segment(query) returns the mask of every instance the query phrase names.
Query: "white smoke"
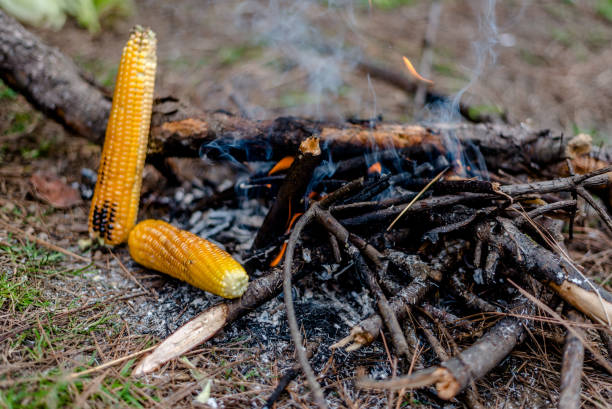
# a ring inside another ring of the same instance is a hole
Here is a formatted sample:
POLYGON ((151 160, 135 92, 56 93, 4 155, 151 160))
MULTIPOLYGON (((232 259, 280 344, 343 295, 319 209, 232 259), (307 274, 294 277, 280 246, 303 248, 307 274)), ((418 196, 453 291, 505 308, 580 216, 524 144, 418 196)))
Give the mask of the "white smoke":
MULTIPOLYGON (((246 1, 237 10, 240 17, 237 21, 261 42, 281 53, 284 58, 304 71, 307 77, 307 88, 303 91, 308 94, 309 105, 304 114, 317 118, 340 116, 343 110, 334 108, 334 104, 344 83, 343 78, 343 70, 350 69, 359 54, 358 49, 345 45, 345 34, 355 25, 353 0, 327 0, 327 7, 322 8, 319 0, 270 0, 266 2, 246 1), (322 33, 316 22, 323 19, 343 22, 322 33)), ((282 81, 281 75, 278 82, 282 81)))

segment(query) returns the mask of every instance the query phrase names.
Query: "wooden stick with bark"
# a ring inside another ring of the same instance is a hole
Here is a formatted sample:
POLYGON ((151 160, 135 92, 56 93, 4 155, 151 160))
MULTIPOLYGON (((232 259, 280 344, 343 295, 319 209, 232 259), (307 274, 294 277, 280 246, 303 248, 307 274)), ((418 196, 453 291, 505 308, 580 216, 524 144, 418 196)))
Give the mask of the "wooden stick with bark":
MULTIPOLYGON (((524 320, 513 317, 506 317, 501 320, 473 345, 454 357, 436 366, 409 375, 386 381, 376 381, 364 378, 358 380, 357 385, 362 388, 373 389, 385 389, 398 390, 404 388, 416 388, 435 385, 439 397, 446 400, 451 399, 474 381, 485 375, 505 358, 524 337, 524 320)), ((522 297, 519 297, 515 303, 515 312, 519 315, 531 315, 536 309, 522 297)))

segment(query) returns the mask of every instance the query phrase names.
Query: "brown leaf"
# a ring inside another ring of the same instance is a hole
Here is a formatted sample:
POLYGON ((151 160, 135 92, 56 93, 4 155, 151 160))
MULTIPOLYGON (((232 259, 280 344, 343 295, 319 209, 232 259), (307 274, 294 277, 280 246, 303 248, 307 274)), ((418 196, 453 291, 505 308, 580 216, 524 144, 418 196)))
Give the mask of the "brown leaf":
POLYGON ((82 201, 78 190, 71 187, 65 183, 55 174, 47 172, 37 172, 29 179, 34 188, 34 193, 37 198, 50 204, 54 207, 62 209, 68 208, 81 203, 82 201))

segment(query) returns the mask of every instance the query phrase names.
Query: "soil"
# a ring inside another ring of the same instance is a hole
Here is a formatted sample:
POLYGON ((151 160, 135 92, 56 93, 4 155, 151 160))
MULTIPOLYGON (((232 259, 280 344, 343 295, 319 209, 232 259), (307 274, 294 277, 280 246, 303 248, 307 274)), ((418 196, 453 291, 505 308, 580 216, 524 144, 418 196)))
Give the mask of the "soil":
MULTIPOLYGON (((413 109, 413 96, 357 70, 360 58, 401 71, 403 54, 418 63, 430 1, 373 2, 371 10, 367 1, 222 1, 185 0, 177 4, 160 0, 137 0, 133 16, 104 19, 102 32, 93 36, 70 20, 59 32, 32 28, 45 42, 57 47, 110 91, 126 35, 135 23, 152 27, 158 38, 158 72, 155 96, 172 95, 204 109, 222 109, 257 119, 291 115, 338 120, 383 116, 386 121, 435 121, 453 119, 452 112, 413 109), (377 7, 381 3, 405 3, 392 8, 377 7)), ((220 298, 140 267, 130 259, 126 248, 89 250, 79 247, 79 241, 87 238, 88 197, 92 186, 87 170, 96 170, 101 150, 42 116, 6 87, 0 87, 0 220, 50 243, 95 260, 93 267, 65 256, 55 268, 59 271, 88 267, 84 274, 33 279, 45 300, 54 300, 53 308, 10 311, 1 303, 0 333, 7 333, 38 316, 82 307, 93 301, 104 302, 110 326, 81 334, 84 346, 98 352, 94 362, 88 362, 78 345, 65 348, 58 338, 46 345, 52 349, 32 358, 7 340, 0 344, 0 388, 21 385, 19 379, 73 371, 79 365, 90 367, 139 351, 160 341, 220 298), (37 198, 29 178, 40 170, 56 175, 80 191, 85 202, 62 211, 37 198), (17 367, 14 352, 35 369, 31 372, 17 367)), ((435 90, 469 103, 482 113, 505 112, 509 122, 529 122, 539 128, 563 129, 569 135, 588 131, 599 144, 609 142, 612 130, 612 22, 600 11, 598 1, 497 2, 494 17, 482 20, 493 0, 476 2, 445 0, 435 47, 431 77, 435 90)), ((88 406, 204 406, 194 400, 207 379, 214 379, 211 396, 219 407, 260 407, 272 390, 278 377, 294 364, 281 295, 224 330, 217 338, 132 388, 137 405, 109 387, 109 400, 86 390, 105 385, 96 375, 115 376, 123 382, 130 378, 117 367, 95 374, 67 393, 73 405, 81 398, 88 406)), ((329 346, 347 334, 351 326, 372 312, 372 299, 359 285, 348 289, 342 275, 331 265, 328 271, 316 271, 296 283, 298 313, 308 339, 318 344, 313 360, 316 371, 328 374, 332 407, 384 407, 390 402, 421 407, 464 407, 464 400, 443 403, 427 390, 406 395, 401 401, 393 394, 365 394, 351 387, 356 366, 366 366, 372 375, 391 376, 392 360, 381 341, 352 354, 329 350, 329 346)), ((242 172, 231 165, 203 160, 175 161, 181 187, 165 186, 163 175, 147 165, 139 219, 159 217, 215 241, 240 259, 248 248, 267 211, 258 201, 243 201, 238 208, 209 209, 190 217, 174 210, 230 185, 242 172)), ((486 380, 476 384, 485 407, 546 407, 556 404, 559 362, 534 362, 533 355, 542 353, 521 346, 486 380)), ((590 228, 585 217, 572 247, 577 261, 606 280, 612 272, 609 234, 590 228)), ((275 407, 314 407, 303 380, 299 377, 275 407)), ((593 406, 602 405, 609 379, 592 377, 584 390, 593 406)), ((12 244, 26 242, 0 225, 0 243, 4 257, 12 244)), ((0 271, 8 276, 17 263, 1 258, 0 271)), ((92 309, 76 318, 88 323, 97 316, 92 309)), ((31 332, 24 332, 27 343, 36 338, 31 332)), ((557 357, 562 346, 552 342, 557 357)), ((29 384, 23 391, 39 390, 29 384)))

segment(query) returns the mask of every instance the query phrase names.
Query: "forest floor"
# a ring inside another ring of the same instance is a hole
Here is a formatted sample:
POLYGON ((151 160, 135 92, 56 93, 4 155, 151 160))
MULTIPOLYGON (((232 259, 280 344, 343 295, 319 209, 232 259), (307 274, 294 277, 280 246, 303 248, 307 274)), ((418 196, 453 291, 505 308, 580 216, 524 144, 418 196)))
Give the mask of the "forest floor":
MULTIPOLYGON (((211 379, 211 396, 219 407, 260 407, 283 372, 294 364, 281 301, 277 298, 225 330, 217 339, 173 362, 151 378, 133 379, 128 375, 144 350, 153 346, 218 299, 132 263, 126 248, 89 250, 78 245, 87 235, 87 199, 61 210, 44 201, 32 185, 32 176, 41 172, 59 177, 61 183, 87 188, 83 169, 97 170, 101 148, 71 134, 32 108, 22 97, 0 83, 0 407, 207 407, 195 399, 211 379), (58 247, 63 253, 31 241, 29 236, 58 247), (117 364, 99 367, 115 359, 117 364)), ((223 109, 257 119, 294 115, 337 120, 383 116, 386 121, 445 121, 453 118, 451 113, 413 109, 413 96, 357 70, 357 61, 363 59, 401 71, 403 54, 418 62, 430 1, 374 1, 371 10, 367 1, 303 2, 138 0, 132 16, 105 20, 102 32, 93 36, 70 20, 59 32, 33 28, 43 41, 57 47, 111 91, 121 51, 131 25, 151 26, 158 37, 158 73, 155 96, 172 95, 207 110, 223 109)), ((444 1, 431 73, 436 90, 470 103, 476 113, 504 113, 512 123, 527 122, 537 128, 558 128, 570 135, 587 131, 598 144, 609 143, 612 132, 612 7, 611 1, 511 1, 498 3, 494 18, 483 19, 488 2, 444 1)), ((561 333, 549 330, 538 335, 543 351, 519 347, 493 377, 476 384, 486 407, 546 407, 556 404, 561 333)), ((385 352, 382 343, 376 343, 352 357, 339 353, 320 365, 332 381, 329 396, 334 407, 464 407, 464 400, 444 403, 431 394, 371 395, 352 389, 347 365, 390 365, 374 361, 385 352)), ((233 168, 208 161, 178 161, 179 188, 164 186, 164 178, 151 167, 146 167, 140 218, 168 218, 159 198, 167 197, 178 202, 203 182, 218 187, 235 177, 233 168)), ((585 217, 571 246, 573 257, 609 291, 612 287, 612 236, 593 228, 585 217)), ((610 388, 609 378, 589 377, 583 386, 585 407, 605 407, 604 391, 610 388)), ((275 407, 314 407, 301 377, 296 380, 275 407)), ((254 232, 266 212, 258 205, 245 216, 231 216, 254 232)), ((228 247, 238 258, 249 245, 249 237, 235 237, 228 247)), ((339 323, 331 339, 347 329, 346 323, 339 323)), ((313 298, 301 283, 304 298, 313 298)))

